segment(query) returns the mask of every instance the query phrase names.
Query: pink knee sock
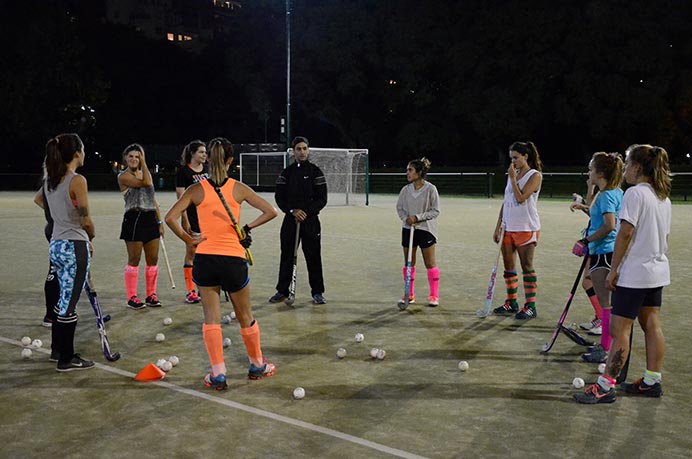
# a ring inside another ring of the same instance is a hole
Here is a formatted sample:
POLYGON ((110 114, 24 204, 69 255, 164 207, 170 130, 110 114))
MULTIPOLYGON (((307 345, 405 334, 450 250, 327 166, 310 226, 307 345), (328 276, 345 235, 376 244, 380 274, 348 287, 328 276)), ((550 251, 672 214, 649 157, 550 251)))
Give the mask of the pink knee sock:
MULTIPOLYGON (((414 293, 414 287, 415 273, 416 269, 415 266, 412 266, 411 270, 410 291, 410 295, 411 297, 415 296, 414 293)), ((404 281, 406 280, 406 266, 404 266, 402 270, 404 281)))
POLYGON ((128 300, 133 296, 137 296, 138 272, 138 266, 133 266, 128 264, 125 268, 124 273, 125 285, 126 289, 126 293, 128 300))
POLYGON ((602 319, 602 308, 600 304, 597 296, 593 288, 589 288, 586 292, 587 296, 588 296, 593 308, 595 312, 595 316, 599 319, 602 319))
POLYGON ((603 308, 602 313, 602 323, 601 346, 605 349, 603 350, 609 351, 611 346, 612 340, 611 336, 609 332, 610 319, 611 315, 611 310, 603 308))
POLYGON ((158 273, 158 266, 156 265, 151 266, 147 265, 145 270, 146 282, 146 297, 148 297, 156 292, 158 273))
POLYGON ((427 270, 428 278, 430 289, 430 296, 439 297, 439 280, 440 276, 439 272, 439 268, 436 266, 427 270))

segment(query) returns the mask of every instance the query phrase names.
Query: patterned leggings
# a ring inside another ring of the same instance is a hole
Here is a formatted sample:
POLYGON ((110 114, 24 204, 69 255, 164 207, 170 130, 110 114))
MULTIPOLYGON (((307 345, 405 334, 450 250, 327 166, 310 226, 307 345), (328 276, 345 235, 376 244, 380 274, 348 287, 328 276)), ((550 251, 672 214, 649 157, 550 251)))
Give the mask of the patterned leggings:
POLYGON ((85 283, 90 263, 90 255, 87 241, 57 240, 50 242, 49 251, 50 261, 56 269, 56 273, 60 287, 60 295, 55 312, 58 316, 57 321, 63 323, 77 322, 76 306, 85 283))

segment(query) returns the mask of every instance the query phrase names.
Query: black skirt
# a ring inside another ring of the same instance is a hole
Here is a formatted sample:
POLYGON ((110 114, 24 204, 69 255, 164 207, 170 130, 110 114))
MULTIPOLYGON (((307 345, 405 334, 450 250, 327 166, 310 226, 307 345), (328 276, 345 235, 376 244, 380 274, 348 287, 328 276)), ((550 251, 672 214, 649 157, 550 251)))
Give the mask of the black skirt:
POLYGON ((160 234, 159 229, 159 223, 156 216, 156 211, 140 211, 135 210, 125 212, 121 228, 120 239, 131 242, 141 242, 146 243, 152 240, 159 238, 160 234))

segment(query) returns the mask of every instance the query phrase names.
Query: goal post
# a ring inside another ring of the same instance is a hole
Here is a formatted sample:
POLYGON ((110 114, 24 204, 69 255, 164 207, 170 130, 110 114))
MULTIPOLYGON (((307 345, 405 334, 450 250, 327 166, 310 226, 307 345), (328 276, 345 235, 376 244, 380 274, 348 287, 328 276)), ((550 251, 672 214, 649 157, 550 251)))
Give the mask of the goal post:
MULTIPOLYGON (((328 205, 343 205, 350 206, 369 205, 369 176, 368 149, 344 149, 309 147, 309 161, 317 165, 325 175, 329 195, 328 200, 328 205)), ((294 161, 290 148, 287 152, 290 158, 290 164, 294 161)))

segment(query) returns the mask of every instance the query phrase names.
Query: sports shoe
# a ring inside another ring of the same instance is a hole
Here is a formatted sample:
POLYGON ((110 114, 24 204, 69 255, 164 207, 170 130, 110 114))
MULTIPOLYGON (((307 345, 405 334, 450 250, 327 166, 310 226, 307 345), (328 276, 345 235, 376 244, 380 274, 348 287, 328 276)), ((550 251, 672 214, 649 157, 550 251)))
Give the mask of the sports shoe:
POLYGON ((59 372, 65 372, 90 369, 94 367, 94 362, 80 358, 80 354, 74 354, 72 359, 67 362, 58 362, 56 369, 59 372))
POLYGON ((580 324, 579 327, 584 330, 590 330, 595 327, 600 326, 601 326, 601 319, 598 319, 596 316, 593 320, 586 322, 580 324))
POLYGON ((585 362, 594 363, 606 363, 608 356, 608 352, 604 350, 604 348, 599 344, 592 347, 591 351, 587 353, 582 354, 582 358, 585 362))
POLYGON ((198 295, 195 290, 191 290, 191 291, 187 293, 186 297, 185 302, 189 304, 196 304, 200 302, 200 299, 198 295))
POLYGON ((434 296, 429 296, 427 299, 427 305, 430 307, 437 307, 439 304, 439 298, 434 296))
MULTIPOLYGON (((409 304, 411 304, 415 303, 415 296, 409 296, 409 304)), ((405 297, 402 296, 400 300, 397 302, 400 304, 405 304, 405 297)))
POLYGON ((44 316, 42 323, 42 326, 47 328, 51 328, 53 323, 53 320, 47 316, 44 316))
POLYGON ((211 374, 206 374, 203 380, 204 385, 214 390, 222 391, 220 390, 226 390, 228 386, 226 381, 226 377, 224 374, 220 374, 215 377, 212 377, 211 374))
POLYGON ((317 293, 312 296, 313 300, 312 299, 313 304, 319 305, 326 304, 327 302, 323 295, 321 293, 317 293))
POLYGON ((522 320, 527 320, 532 319, 537 317, 537 312, 535 306, 528 303, 515 315, 515 319, 522 320))
POLYGON ((270 303, 278 303, 283 301, 288 297, 282 293, 278 292, 276 292, 273 296, 268 299, 269 304, 270 303))
POLYGON ((132 309, 139 310, 143 309, 145 308, 145 304, 135 295, 136 296, 133 296, 128 300, 127 307, 132 309))
POLYGON ((574 399, 579 403, 586 404, 611 403, 616 402, 616 396, 614 388, 604 391, 600 385, 596 383, 588 387, 584 392, 580 392, 573 395, 574 399))
POLYGON ((267 377, 273 376, 275 372, 275 365, 271 363, 267 362, 266 358, 262 360, 264 361, 264 366, 258 367, 251 363, 248 374, 248 378, 252 380, 258 380, 267 377))
POLYGON ((146 306, 153 307, 161 307, 162 305, 158 298, 156 293, 152 293, 152 294, 148 296, 145 300, 146 306))
POLYGON ((493 314, 499 315, 503 315, 516 314, 519 310, 518 303, 514 300, 506 300, 502 306, 493 309, 493 314))
POLYGON ((587 333, 590 335, 598 336, 602 335, 602 327, 599 323, 599 325, 590 329, 587 333))
POLYGON ((662 389, 661 384, 657 382, 652 385, 648 385, 644 382, 642 377, 632 383, 623 383, 621 386, 624 391, 629 394, 641 395, 648 397, 660 397, 663 393, 662 389))

